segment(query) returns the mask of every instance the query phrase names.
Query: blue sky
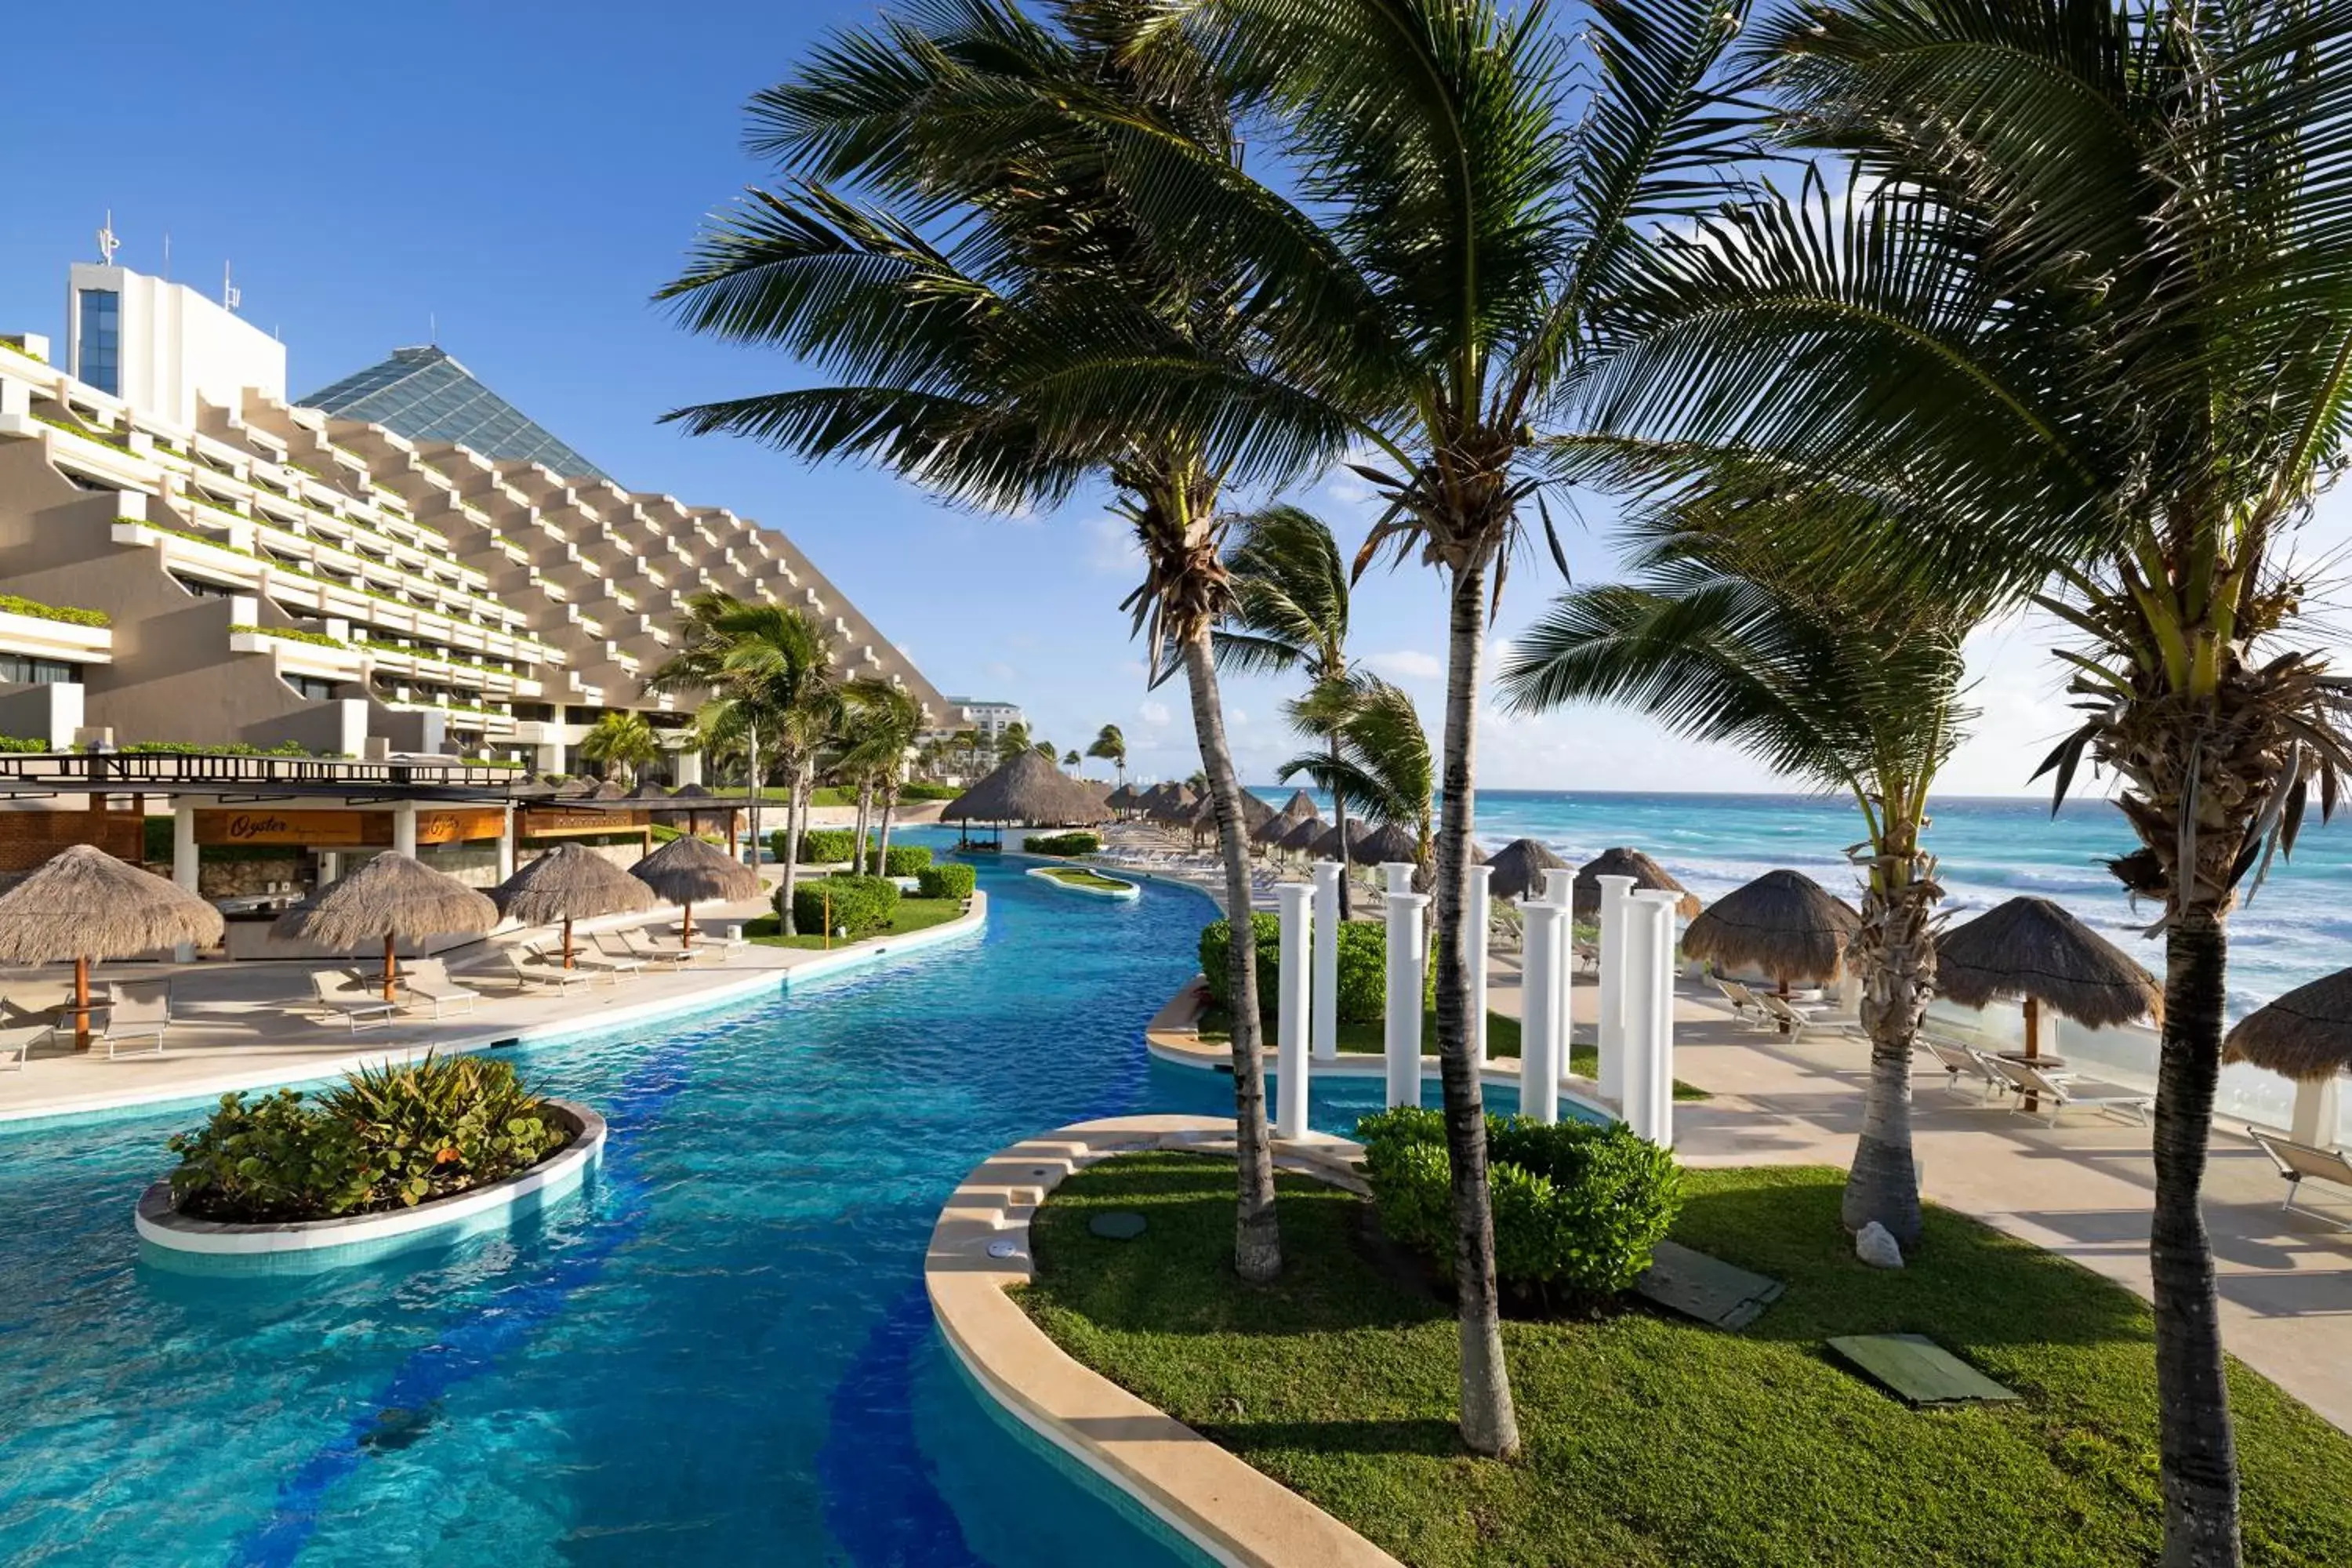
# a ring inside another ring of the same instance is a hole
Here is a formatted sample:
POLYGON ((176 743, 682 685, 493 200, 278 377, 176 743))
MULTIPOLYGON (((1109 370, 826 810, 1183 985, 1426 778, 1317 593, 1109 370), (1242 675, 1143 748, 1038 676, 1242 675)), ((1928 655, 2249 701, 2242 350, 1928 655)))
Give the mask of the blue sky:
MULTIPOLYGON (((1139 773, 1182 774, 1195 763, 1181 684, 1147 692, 1118 603, 1135 576, 1132 556, 1097 500, 1021 521, 952 512, 887 476, 803 465, 740 440, 688 437, 653 422, 667 407, 791 384, 799 373, 777 356, 703 342, 673 329, 647 297, 675 271, 701 216, 763 173, 740 152, 740 106, 831 28, 874 15, 873 5, 822 0, 728 8, 701 26, 670 26, 664 9, 604 1, 343 7, 257 4, 226 9, 129 0, 97 32, 68 8, 16 6, 7 26, 16 68, 0 102, 0 145, 15 150, 0 214, 0 326, 61 335, 66 264, 94 258, 94 232, 110 209, 125 265, 171 275, 216 292, 225 261, 233 266, 246 316, 288 342, 292 393, 305 393, 428 334, 509 398, 630 486, 730 508, 791 534, 945 690, 1023 702, 1041 736, 1079 748, 1104 721, 1123 726, 1139 773)), ((1678 742, 1627 714, 1579 710, 1484 726, 1481 778, 1510 787, 1719 790, 1774 787, 1770 777, 1738 753, 1678 742)), ((1972 647, 1985 719, 1946 779, 1954 794, 2015 792, 2064 721, 2046 628, 2030 620, 1985 631, 1972 647)), ((1435 574, 1417 570, 1370 577, 1358 595, 1356 647, 1367 662, 1413 691, 1435 732, 1444 615, 1435 574)), ((1291 747, 1280 723, 1281 682, 1233 682, 1228 717, 1246 778, 1267 781, 1291 747)), ((1559 584, 1548 560, 1519 563, 1498 629, 1524 625, 1559 584)), ((1345 477, 1309 494, 1352 549, 1369 518, 1361 485, 1345 477)), ((1605 503, 1564 541, 1580 579, 1609 574, 1605 503)))

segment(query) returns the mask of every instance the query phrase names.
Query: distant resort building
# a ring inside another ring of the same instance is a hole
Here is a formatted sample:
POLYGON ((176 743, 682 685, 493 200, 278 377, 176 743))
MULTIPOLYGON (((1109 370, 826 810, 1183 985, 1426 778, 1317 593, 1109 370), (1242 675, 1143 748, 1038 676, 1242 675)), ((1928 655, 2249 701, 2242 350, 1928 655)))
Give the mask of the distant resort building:
POLYGON ((1010 726, 1025 723, 1024 712, 1017 704, 961 697, 950 697, 944 700, 950 710, 960 710, 965 716, 961 726, 975 732, 980 742, 992 746, 1010 726))
POLYGON ((728 510, 625 488, 499 396, 439 348, 411 348, 289 404, 284 345, 194 289, 112 265, 73 266, 64 353, 33 333, 0 338, 0 735, 17 750, 94 742, 290 748, 332 757, 441 753, 512 761, 542 772, 577 772, 581 739, 604 713, 630 710, 675 738, 670 775, 682 784, 701 776, 689 726, 694 697, 652 694, 643 679, 668 655, 688 597, 705 589, 804 607, 830 635, 845 672, 898 684, 943 728, 968 721, 783 535, 728 510))

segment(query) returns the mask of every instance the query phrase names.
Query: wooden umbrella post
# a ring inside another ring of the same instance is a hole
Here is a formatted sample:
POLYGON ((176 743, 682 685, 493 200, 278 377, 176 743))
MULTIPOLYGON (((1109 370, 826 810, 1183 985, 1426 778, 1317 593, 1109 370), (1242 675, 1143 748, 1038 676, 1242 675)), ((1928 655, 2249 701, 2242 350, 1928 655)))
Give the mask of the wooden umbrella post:
POLYGON ((90 997, 89 993, 89 959, 86 956, 76 957, 74 967, 74 997, 76 1023, 76 1051, 87 1051, 90 1045, 89 1022, 90 997))
POLYGON ((387 931, 384 940, 383 993, 383 1000, 388 1003, 396 1002, 396 984, 398 977, 394 934, 387 931))
MULTIPOLYGON (((2038 998, 2029 994, 2023 998, 2022 1009, 2024 1037, 2024 1056, 2029 1064, 2037 1061, 2040 1056, 2040 1021, 2038 998)), ((2039 1110, 2039 1093, 2028 1092, 2023 1098, 2024 1109, 2029 1111, 2039 1110)))
POLYGON ((684 903, 682 907, 681 949, 691 947, 693 934, 692 913, 692 904, 690 900, 684 903))
POLYGON ((562 922, 562 967, 568 970, 574 968, 572 940, 572 919, 567 914, 562 922))

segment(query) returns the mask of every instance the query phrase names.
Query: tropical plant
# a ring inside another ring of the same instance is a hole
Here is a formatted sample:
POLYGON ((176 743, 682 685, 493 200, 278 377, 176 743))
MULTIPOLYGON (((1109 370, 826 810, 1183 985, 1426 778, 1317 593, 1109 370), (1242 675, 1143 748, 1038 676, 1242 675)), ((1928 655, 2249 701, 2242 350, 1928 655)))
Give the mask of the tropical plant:
MULTIPOLYGON (((1294 727, 1325 743, 1329 767, 1316 782, 1332 795, 1335 821, 1343 843, 1349 839, 1349 797, 1342 781, 1342 731, 1360 696, 1347 653, 1351 592, 1348 568, 1330 529, 1318 518, 1296 506, 1274 504, 1242 518, 1225 563, 1234 581, 1234 605, 1214 637, 1218 659, 1226 667, 1251 673, 1302 672, 1308 678, 1310 691, 1287 710, 1294 727)), ((1353 917, 1351 880, 1342 876, 1338 889, 1341 919, 1353 917)))
MULTIPOLYGON (((1239 188, 1234 90, 1206 67, 1183 29, 1123 0, 1056 0, 1040 21, 998 0, 913 7, 874 28, 837 34, 794 79, 754 97, 751 151, 778 160, 792 183, 761 192, 708 226, 687 273, 665 290, 691 329, 781 347, 819 363, 836 383, 677 410, 692 430, 743 433, 805 456, 876 460, 952 500, 1006 510, 1055 504, 1088 478, 1107 479, 1142 549, 1146 579, 1128 599, 1153 685, 1183 671, 1219 824, 1230 906, 1248 908, 1250 859, 1208 637, 1225 604, 1221 488, 1236 474, 1288 478, 1338 446, 1339 425, 1273 375, 1249 264, 1228 250, 1203 271, 1204 252, 1155 243, 1145 208, 1204 180, 1239 188)), ((1255 1009, 1234 1037, 1237 1151, 1236 1262, 1244 1278, 1270 1279, 1281 1263, 1255 1009)), ((1234 955, 1239 985, 1255 988, 1244 942, 1234 955)))
POLYGON ((1027 724, 1015 721, 1007 724, 999 733, 995 742, 995 756, 999 763, 1007 762, 1034 748, 1027 724))
POLYGON ((637 769, 658 759, 662 752, 657 738, 647 721, 639 712, 616 710, 603 713, 585 733, 579 745, 583 760, 620 775, 624 781, 633 781, 637 769))
POLYGON ((1065 857, 1092 854, 1101 849, 1101 837, 1094 832, 1079 830, 1055 834, 1028 836, 1023 839, 1024 851, 1033 854, 1065 857))
POLYGON ((969 899, 976 889, 977 874, 974 867, 960 862, 948 862, 927 867, 917 873, 919 897, 929 899, 969 899))
POLYGON ((1127 743, 1121 729, 1114 724, 1105 724, 1087 750, 1086 756, 1108 762, 1114 766, 1118 784, 1124 786, 1127 760, 1127 743))
POLYGON ((2352 20, 2341 6, 2147 1, 1986 6, 1970 0, 1841 0, 1774 19, 1756 41, 1795 148, 1852 158, 1788 198, 1757 197, 1662 246, 1622 291, 1621 350, 1584 389, 1595 424, 1627 442, 1627 468, 1668 483, 1697 450, 1882 498, 1881 522, 1823 528, 1788 547, 1799 567, 1907 593, 1976 582, 2035 600, 2067 628, 2066 661, 2083 720, 2044 763, 2063 798, 2084 758, 2113 772, 2139 848, 2114 863, 2126 889, 2159 909, 2167 967, 2156 1116, 2151 1254, 2168 1564, 2238 1562, 2238 1486, 2211 1252, 2199 1205, 2220 1062, 2229 913, 2293 843, 2308 800, 2332 806, 2346 767, 2346 689, 2299 619, 2322 595, 2293 541, 2315 492, 2342 465, 2352 373, 2352 277, 2341 235, 2352 209, 2352 20))
POLYGON ((1050 763, 1056 762, 1060 754, 1054 743, 1048 740, 1040 740, 1034 743, 1033 750, 1050 763))
MULTIPOLYGON (((831 933, 845 940, 859 940, 890 929, 902 894, 896 882, 885 877, 837 874, 811 879, 798 886, 793 896, 799 906, 796 918, 798 929, 831 933)), ((777 896, 780 914, 783 897, 781 889, 777 896)))
POLYGON ((1356 800, 1366 820, 1403 828, 1415 838, 1417 876, 1425 881, 1432 865, 1433 769, 1431 749, 1412 699, 1399 687, 1361 672, 1339 680, 1321 683, 1286 707, 1294 725, 1310 734, 1329 734, 1331 751, 1306 752, 1284 763, 1277 773, 1282 783, 1304 774, 1335 796, 1356 800))
POLYGON ((1074 749, 1065 752, 1061 759, 1061 764, 1065 770, 1075 770, 1082 765, 1084 760, 1078 752, 1074 749))
POLYGON ((855 780, 859 792, 855 858, 861 866, 867 858, 866 826, 878 798, 880 819, 878 849, 887 855, 892 816, 907 772, 908 755, 918 743, 925 725, 920 707, 903 688, 884 680, 866 679, 849 683, 844 689, 841 722, 842 753, 835 759, 835 770, 855 780))
POLYGON ((1851 796, 1864 817, 1864 842, 1851 853, 1863 878, 1862 925, 1852 962, 1864 981, 1861 1020, 1873 1043, 1864 1121, 1844 1196, 1843 1219, 1851 1230, 1880 1223, 1907 1249, 1920 1239, 1921 1220, 1910 1123, 1910 1079, 1916 1035, 1935 985, 1936 861, 1924 847, 1929 790, 1971 716, 1960 704, 1964 637, 1983 611, 1983 598, 1957 584, 1945 594, 1843 601, 1811 574, 1784 568, 1774 510, 1792 508, 1794 527, 1811 526, 1829 499, 1767 485, 1759 494, 1727 467, 1637 522, 1636 582, 1583 587, 1561 597, 1514 642, 1500 681, 1512 709, 1527 712, 1595 699, 1633 706, 1689 736, 1744 747, 1773 770, 1851 796))

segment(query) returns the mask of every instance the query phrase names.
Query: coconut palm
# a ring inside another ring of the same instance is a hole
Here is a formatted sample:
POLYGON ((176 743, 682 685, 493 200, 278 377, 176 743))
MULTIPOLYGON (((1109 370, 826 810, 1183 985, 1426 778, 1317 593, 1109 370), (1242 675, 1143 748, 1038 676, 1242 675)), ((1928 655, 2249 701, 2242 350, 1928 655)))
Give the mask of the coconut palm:
POLYGON ((868 866, 866 832, 870 809, 879 805, 879 837, 872 860, 877 870, 887 858, 892 814, 907 773, 908 754, 915 750, 925 724, 920 708, 902 688, 883 680, 868 679, 849 683, 844 689, 845 750, 836 763, 857 780, 861 793, 855 863, 862 870, 868 866))
POLYGON ((1047 740, 1040 740, 1034 742, 1033 749, 1049 762, 1057 762, 1060 752, 1054 743, 1047 740))
POLYGON ((1034 749, 1028 727, 1023 721, 1015 721, 1009 723, 1000 731, 995 743, 995 756, 999 763, 1008 761, 1024 752, 1034 749))
MULTIPOLYGON (((1361 686, 1351 679, 1347 650, 1350 587, 1347 564, 1328 527, 1317 516, 1293 505, 1273 505, 1242 518, 1225 561, 1234 584, 1234 605, 1215 637, 1218 660, 1228 668, 1256 673, 1303 671, 1310 681, 1310 696, 1288 709, 1294 726, 1325 742, 1329 765, 1325 771, 1299 768, 1332 795, 1334 816, 1343 841, 1348 838, 1349 807, 1343 783, 1343 731, 1357 710, 1361 686)), ((1349 880, 1340 879, 1339 909, 1343 920, 1353 915, 1349 880)))
POLYGON ((1250 862, 1208 637, 1226 601, 1220 493, 1236 474, 1287 478, 1337 447, 1339 423, 1270 374, 1249 267, 1228 253, 1214 272, 1149 233, 1139 205, 1207 179, 1239 187, 1233 96, 1178 29, 1126 0, 1056 0, 1040 21, 996 0, 911 7, 872 28, 837 34, 795 78, 754 97, 751 150, 778 161, 788 180, 709 225, 686 275, 665 290, 691 329, 783 348, 818 364, 835 383, 678 410, 692 430, 743 433, 806 457, 875 460, 952 500, 1003 510, 1058 504, 1087 479, 1105 479, 1142 549, 1146 578, 1128 600, 1153 685, 1183 671, 1217 808, 1233 926, 1239 1271, 1267 1279, 1279 1269, 1248 910, 1250 862))
POLYGON ((1500 681, 1512 709, 1527 712, 1591 700, 1626 703, 1696 739, 1739 745, 1776 771, 1851 796, 1864 817, 1864 844, 1853 853, 1864 885, 1855 963, 1864 982, 1861 1020, 1873 1043, 1865 1115, 1844 1196, 1843 1216, 1849 1229, 1881 1223, 1907 1250, 1921 1236, 1917 1178, 1911 1141, 1910 1081, 1915 1038, 1935 986, 1936 862, 1923 846, 1929 788, 1964 732, 1962 640, 1982 607, 1960 591, 1875 602, 1843 602, 1781 567, 1772 509, 1821 506, 1819 497, 1750 492, 1727 472, 1682 504, 1644 521, 1635 583, 1587 586, 1562 596, 1514 643, 1500 681))
POLYGON ((1118 725, 1105 724, 1087 749, 1086 756, 1108 762, 1114 766, 1118 784, 1124 787, 1127 755, 1127 744, 1122 731, 1118 725))
MULTIPOLYGON (((1832 529, 1790 554, 1803 569, 1909 587, 1978 581, 2036 601, 2068 627, 2067 662, 2083 721, 2044 763, 2062 798, 2085 755, 2120 780, 2118 804, 2142 845, 2114 866, 2130 894, 2157 905, 2166 952, 2151 1249, 2168 1564, 2238 1562, 2238 1487, 2210 1248, 2199 1207, 2221 1046, 2228 914, 2293 841, 2308 798, 2331 806, 2346 767, 2346 692, 2298 619, 2316 594, 2292 542, 2316 489, 2342 464, 2352 372, 2352 273, 2340 236, 2352 209, 2352 145, 2336 132, 2352 106, 2352 21, 2340 7, 2211 4, 1839 0, 1760 29, 1790 139, 1805 149, 1851 155, 1872 176, 1842 202, 1817 192, 1743 205, 1659 249, 1649 277, 1627 279, 1622 351, 1588 386, 1594 420, 1628 442, 1626 466, 1669 484, 1698 448, 1885 498, 1883 525, 1832 529)), ((1838 165, 1821 183, 1855 184, 1838 165)))
POLYGON ((1143 214, 1156 235, 1212 268, 1236 252, 1276 281, 1274 334, 1370 460, 1358 467, 1388 503, 1355 563, 1418 561, 1444 574, 1450 608, 1443 783, 1433 877, 1437 1031, 1457 1234, 1454 1276, 1462 1337, 1462 1432, 1474 1452, 1507 1455, 1518 1445, 1497 1313, 1481 1090, 1471 1052, 1475 1033, 1465 930, 1473 828, 1476 713, 1486 635, 1510 559, 1527 543, 1529 510, 1549 522, 1532 459, 1598 340, 1646 227, 1693 215, 1721 199, 1717 172, 1748 150, 1744 118, 1727 110, 1720 59, 1739 26, 1740 0, 1606 0, 1573 43, 1538 4, 1507 11, 1496 0, 1192 0, 1171 12, 1234 77, 1265 84, 1276 168, 1296 205, 1268 184, 1240 195, 1170 190, 1143 214))
POLYGON ((639 713, 625 710, 605 712, 591 726, 579 743, 583 760, 622 776, 624 782, 633 782, 637 769, 658 759, 661 753, 659 741, 646 720, 639 713))
POLYGON ((1322 683, 1289 706, 1295 725, 1316 738, 1330 737, 1329 750, 1307 752, 1284 763, 1277 775, 1282 783, 1304 774, 1335 797, 1355 799, 1364 820, 1402 828, 1416 842, 1415 863, 1420 879, 1426 880, 1433 858, 1433 800, 1435 772, 1428 739, 1412 700, 1402 689, 1374 676, 1359 674, 1346 679, 1322 683), (1335 688, 1346 692, 1346 714, 1335 724, 1299 720, 1298 710, 1318 702, 1335 688))

